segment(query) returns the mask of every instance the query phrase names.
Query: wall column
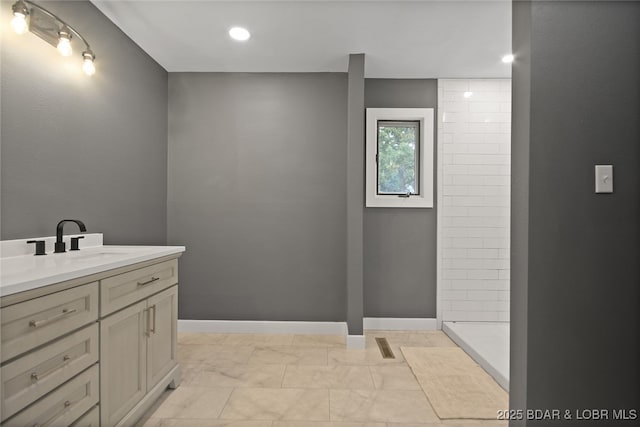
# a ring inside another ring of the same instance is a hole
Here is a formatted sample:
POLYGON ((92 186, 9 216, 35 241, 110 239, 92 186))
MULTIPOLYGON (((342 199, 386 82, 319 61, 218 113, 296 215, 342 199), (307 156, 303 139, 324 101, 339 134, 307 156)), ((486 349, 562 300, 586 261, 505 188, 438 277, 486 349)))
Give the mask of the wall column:
POLYGON ((363 325, 363 221, 364 199, 364 142, 365 117, 364 102, 364 74, 365 54, 351 54, 349 58, 348 75, 348 105, 347 172, 347 315, 348 332, 347 345, 350 348, 364 348, 363 325))

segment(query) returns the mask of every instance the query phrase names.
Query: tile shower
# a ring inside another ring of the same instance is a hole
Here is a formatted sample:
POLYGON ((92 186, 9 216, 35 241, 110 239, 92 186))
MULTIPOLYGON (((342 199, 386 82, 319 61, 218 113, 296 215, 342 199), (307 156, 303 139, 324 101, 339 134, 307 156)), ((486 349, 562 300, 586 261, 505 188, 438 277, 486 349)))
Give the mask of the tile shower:
POLYGON ((439 210, 438 301, 438 318, 443 321, 443 329, 494 376, 504 388, 508 383, 508 371, 510 284, 510 171, 511 127, 511 79, 440 79, 438 83, 438 201, 439 210))

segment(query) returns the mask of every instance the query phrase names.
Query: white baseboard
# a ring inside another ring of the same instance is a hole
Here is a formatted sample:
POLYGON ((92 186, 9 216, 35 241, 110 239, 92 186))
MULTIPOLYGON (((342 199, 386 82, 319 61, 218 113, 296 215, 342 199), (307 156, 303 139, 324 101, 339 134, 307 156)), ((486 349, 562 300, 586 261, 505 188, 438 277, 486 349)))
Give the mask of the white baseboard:
POLYGON ((185 332, 231 333, 254 333, 277 334, 308 334, 347 335, 347 327, 346 322, 316 322, 294 321, 244 321, 222 320, 191 320, 183 319, 178 321, 178 332, 185 332))
POLYGON ((365 336, 363 335, 347 335, 346 341, 346 345, 347 349, 365 349, 366 342, 365 340, 365 336))
MULTIPOLYGON (((233 333, 254 333, 277 334, 314 334, 343 335, 347 336, 347 343, 350 337, 354 337, 354 344, 362 335, 348 335, 347 322, 321 322, 289 321, 261 321, 229 320, 200 320, 180 319, 178 323, 178 332, 233 333)), ((363 318, 363 325, 365 330, 436 330, 438 325, 435 318, 363 318)), ((355 348, 364 348, 364 338, 362 338, 362 347, 352 347, 355 348)))
POLYGON ((363 319, 363 325, 365 330, 437 330, 438 328, 437 322, 435 318, 373 318, 369 317, 363 319))

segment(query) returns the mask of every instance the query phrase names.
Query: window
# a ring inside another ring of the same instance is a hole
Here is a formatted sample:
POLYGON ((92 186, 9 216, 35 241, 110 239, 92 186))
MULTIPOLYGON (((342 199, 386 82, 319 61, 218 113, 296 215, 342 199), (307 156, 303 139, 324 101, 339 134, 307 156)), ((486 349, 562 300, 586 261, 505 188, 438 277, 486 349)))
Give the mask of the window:
POLYGON ((433 109, 391 109, 369 108, 367 112, 366 159, 366 207, 433 207, 433 109))
POLYGON ((419 158, 420 130, 419 121, 387 121, 379 120, 377 124, 377 153, 376 157, 377 169, 377 194, 388 195, 419 195, 419 158))

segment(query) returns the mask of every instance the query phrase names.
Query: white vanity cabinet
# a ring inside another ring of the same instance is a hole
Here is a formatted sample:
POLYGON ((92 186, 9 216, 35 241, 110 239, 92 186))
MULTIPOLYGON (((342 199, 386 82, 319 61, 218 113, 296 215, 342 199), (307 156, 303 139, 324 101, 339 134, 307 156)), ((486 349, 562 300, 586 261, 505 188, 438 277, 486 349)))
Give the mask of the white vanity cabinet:
POLYGON ((176 254, 120 267, 2 297, 0 303, 0 425, 5 426, 132 426, 167 387, 176 387, 180 380, 180 371, 176 358, 178 275, 176 254))

